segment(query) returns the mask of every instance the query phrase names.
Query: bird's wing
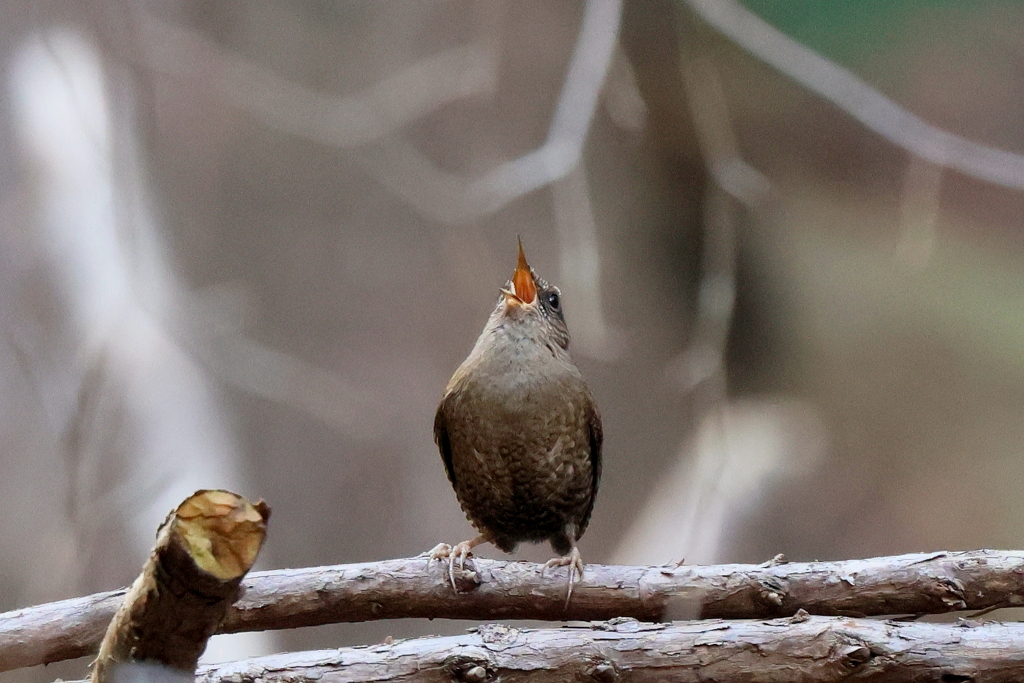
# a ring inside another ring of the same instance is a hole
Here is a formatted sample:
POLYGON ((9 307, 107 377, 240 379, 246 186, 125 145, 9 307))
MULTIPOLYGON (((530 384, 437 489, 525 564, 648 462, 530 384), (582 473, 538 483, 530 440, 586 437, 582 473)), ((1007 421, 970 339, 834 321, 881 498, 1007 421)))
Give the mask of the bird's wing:
POLYGON ((600 480, 602 468, 602 455, 603 433, 601 418, 597 407, 591 402, 587 415, 589 437, 590 459, 592 474, 591 494, 588 508, 585 513, 583 525, 585 527, 591 515, 600 480))
POLYGON ((434 426, 434 431, 435 441, 438 446, 448 479, 453 486, 456 484, 453 464, 451 446, 447 428, 447 420, 445 412, 445 400, 442 400, 435 415, 434 426))

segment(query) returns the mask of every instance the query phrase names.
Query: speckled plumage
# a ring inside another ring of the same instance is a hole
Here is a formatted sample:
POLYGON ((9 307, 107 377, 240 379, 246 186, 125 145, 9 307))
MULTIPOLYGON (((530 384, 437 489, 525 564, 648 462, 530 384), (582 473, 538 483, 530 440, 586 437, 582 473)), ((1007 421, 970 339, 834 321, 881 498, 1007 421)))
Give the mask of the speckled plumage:
MULTIPOLYGON (((537 291, 532 303, 519 301, 509 282, 472 351, 449 382, 435 418, 435 435, 448 475, 462 509, 483 538, 509 553, 520 543, 548 541, 560 556, 573 552, 575 564, 582 568, 575 542, 587 529, 600 477, 602 433, 601 420, 592 395, 567 351, 569 339, 557 290, 528 270, 537 291)), ((521 255, 521 267, 529 268, 521 255)))

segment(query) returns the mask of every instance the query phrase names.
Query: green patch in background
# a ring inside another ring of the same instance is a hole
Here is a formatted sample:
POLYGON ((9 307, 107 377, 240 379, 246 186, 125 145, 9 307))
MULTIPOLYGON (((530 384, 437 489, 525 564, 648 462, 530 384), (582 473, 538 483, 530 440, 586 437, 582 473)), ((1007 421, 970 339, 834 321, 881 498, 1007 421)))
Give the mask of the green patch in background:
POLYGON ((965 12, 983 11, 1000 3, 992 2, 975 2, 965 3, 960 0, 741 0, 745 6, 803 44, 835 60, 849 64, 856 64, 872 53, 891 49, 893 40, 908 33, 915 16, 923 11, 932 14, 949 13, 952 22, 963 21, 965 12))

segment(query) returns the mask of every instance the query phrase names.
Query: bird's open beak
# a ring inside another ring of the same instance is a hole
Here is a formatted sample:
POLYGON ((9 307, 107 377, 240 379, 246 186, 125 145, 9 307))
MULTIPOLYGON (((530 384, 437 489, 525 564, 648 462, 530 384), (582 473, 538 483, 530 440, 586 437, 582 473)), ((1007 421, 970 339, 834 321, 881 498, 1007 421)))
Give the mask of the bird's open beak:
POLYGON ((516 269, 512 277, 513 291, 502 289, 502 293, 506 296, 506 304, 533 304, 537 297, 537 289, 533 274, 526 260, 521 241, 518 239, 518 261, 516 269))

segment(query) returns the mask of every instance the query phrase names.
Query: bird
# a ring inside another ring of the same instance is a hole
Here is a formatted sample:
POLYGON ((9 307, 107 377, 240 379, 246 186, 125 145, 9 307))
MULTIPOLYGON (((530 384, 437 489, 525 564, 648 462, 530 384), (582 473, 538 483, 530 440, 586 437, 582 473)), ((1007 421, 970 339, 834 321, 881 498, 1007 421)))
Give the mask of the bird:
POLYGON ((434 435, 447 475, 461 507, 479 535, 454 546, 442 543, 429 552, 431 559, 448 559, 448 577, 455 592, 455 562, 464 570, 466 558, 477 545, 489 542, 507 553, 514 553, 520 542, 549 542, 557 556, 546 563, 543 571, 560 566, 568 567, 567 607, 578 575, 582 579, 584 566, 577 543, 588 527, 601 477, 603 431, 600 414, 593 395, 569 353, 569 336, 558 288, 539 277, 527 261, 519 239, 517 265, 512 276, 499 291, 498 300, 471 352, 450 378, 435 416, 434 435))

